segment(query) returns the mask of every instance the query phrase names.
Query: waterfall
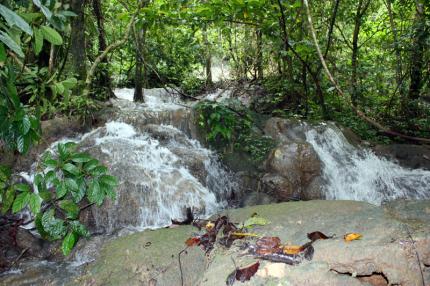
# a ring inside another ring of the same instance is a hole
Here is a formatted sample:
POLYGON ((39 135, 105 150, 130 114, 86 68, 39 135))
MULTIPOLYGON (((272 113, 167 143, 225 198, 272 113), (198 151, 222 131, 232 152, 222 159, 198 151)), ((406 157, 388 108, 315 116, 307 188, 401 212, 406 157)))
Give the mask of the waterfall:
POLYGON ((306 139, 314 148, 323 164, 322 174, 326 184, 324 188, 327 199, 368 201, 367 202, 378 205, 384 202, 401 198, 410 199, 421 199, 430 198, 430 171, 418 169, 407 169, 387 159, 376 156, 371 150, 363 148, 356 147, 350 144, 341 131, 335 126, 326 124, 319 127, 315 127, 309 128, 306 132, 306 139))

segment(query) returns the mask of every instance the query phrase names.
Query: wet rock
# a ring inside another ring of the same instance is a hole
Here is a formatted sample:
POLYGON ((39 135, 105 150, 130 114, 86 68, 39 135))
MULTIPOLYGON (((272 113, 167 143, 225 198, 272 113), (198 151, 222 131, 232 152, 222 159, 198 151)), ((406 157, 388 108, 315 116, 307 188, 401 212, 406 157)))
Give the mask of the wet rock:
MULTIPOLYGON (((419 220, 399 221, 396 216, 386 212, 383 207, 377 207, 363 202, 343 201, 311 201, 309 202, 293 202, 271 205, 266 205, 225 211, 233 221, 242 222, 255 213, 269 220, 270 224, 259 227, 258 232, 280 237, 282 242, 299 245, 308 241, 306 234, 313 231, 320 231, 328 235, 337 234, 337 238, 317 241, 313 244, 315 252, 312 260, 295 266, 274 264, 266 261, 261 261, 260 271, 246 285, 316 285, 320 286, 345 285, 422 285, 421 277, 415 254, 415 248, 422 259, 424 272, 430 255, 430 215, 425 210, 425 203, 413 205, 424 214, 419 220), (341 236, 349 232, 360 232, 364 237, 360 240, 346 243, 341 236), (407 228, 415 242, 415 247, 410 238, 407 228)), ((73 280, 73 284, 82 285, 90 282, 94 285, 116 284, 139 285, 149 285, 150 279, 157 279, 157 285, 181 285, 181 281, 177 255, 184 247, 184 241, 196 230, 189 226, 184 226, 173 229, 164 229, 139 233, 118 238, 105 244, 100 250, 100 257, 86 268, 85 274, 73 280)), ((256 261, 251 257, 243 256, 241 250, 234 245, 228 252, 218 245, 212 252, 210 257, 205 258, 204 251, 195 246, 181 256, 182 267, 185 285, 225 285, 225 279, 235 267, 232 257, 239 268, 256 261)), ((411 207, 401 209, 406 213, 413 211, 411 207)))
POLYGON ((392 144, 390 145, 378 145, 373 149, 377 155, 383 156, 396 161, 401 165, 405 167, 415 169, 419 168, 423 169, 430 170, 430 147, 423 145, 399 144, 392 144))
POLYGON ((308 197, 321 197, 321 195, 315 194, 316 188, 310 189, 314 194, 305 194, 308 187, 313 180, 321 174, 321 163, 317 155, 310 144, 306 143, 297 143, 293 142, 282 144, 272 151, 266 163, 269 173, 263 176, 261 182, 263 186, 263 190, 283 201, 308 197))
POLYGON ((269 204, 278 202, 276 201, 278 200, 274 197, 262 192, 251 192, 244 195, 239 204, 240 207, 246 207, 251 206, 269 204))
POLYGON ((264 129, 265 134, 280 142, 285 142, 283 141, 292 142, 305 142, 306 140, 305 132, 306 132, 308 125, 307 123, 294 119, 286 119, 274 117, 267 120, 264 129))
POLYGON ((26 251, 26 253, 34 257, 45 259, 55 254, 56 248, 54 244, 42 239, 37 237, 27 230, 22 228, 17 228, 16 239, 17 246, 21 249, 26 251))

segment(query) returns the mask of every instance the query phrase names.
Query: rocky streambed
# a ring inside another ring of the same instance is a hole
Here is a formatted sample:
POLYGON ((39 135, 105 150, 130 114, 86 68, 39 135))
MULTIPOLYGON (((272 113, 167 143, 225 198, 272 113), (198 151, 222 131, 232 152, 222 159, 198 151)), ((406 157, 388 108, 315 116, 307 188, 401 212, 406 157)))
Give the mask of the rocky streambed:
MULTIPOLYGON (((260 236, 277 236, 284 242, 299 245, 307 241, 306 233, 320 231, 330 235, 335 234, 337 238, 314 243, 315 254, 312 260, 296 266, 266 262, 262 262, 260 271, 247 285, 423 285, 423 279, 429 284, 430 246, 429 235, 430 199, 430 150, 425 146, 391 147, 378 147, 375 152, 364 146, 354 135, 332 123, 311 124, 303 121, 271 118, 264 122, 263 134, 276 140, 276 145, 262 164, 250 166, 234 154, 228 154, 223 158, 224 166, 216 154, 199 143, 201 135, 196 127, 194 111, 162 89, 147 91, 145 104, 137 104, 123 99, 115 100, 112 105, 97 116, 98 128, 90 130, 75 126, 69 130, 67 121, 46 122, 48 132, 53 133, 50 143, 65 136, 76 141, 81 149, 90 153, 106 164, 119 179, 118 199, 114 202, 108 202, 101 208, 87 208, 80 217, 90 228, 94 235, 89 241, 81 240, 72 255, 64 260, 56 250, 58 245, 43 242, 33 234, 21 229, 17 234, 18 249, 26 249, 23 258, 7 272, 0 275, 0 285, 182 285, 178 255, 185 246, 184 241, 197 231, 189 226, 162 228, 171 225, 171 219, 185 219, 188 207, 198 216, 203 217, 223 212, 235 222, 242 222, 255 212, 271 223, 253 230, 260 236), (341 237, 348 232, 360 232, 364 239, 347 243, 341 237), (313 200, 308 202, 284 202, 298 200, 313 200), (233 205, 246 208, 227 209, 233 205)), ((234 267, 233 259, 239 268, 256 260, 242 255, 238 244, 229 249, 217 245, 208 256, 198 247, 190 248, 181 258, 183 285, 225 285, 225 280, 234 267)), ((28 171, 38 152, 49 146, 38 147, 32 157, 17 159, 16 171, 28 171)), ((126 97, 133 91, 125 90, 121 96, 126 97)), ((20 252, 15 251, 11 256, 18 257, 20 252)), ((0 236, 4 238, 9 234, 2 232, 0 236)))
MULTIPOLYGON (((374 206, 363 202, 341 201, 310 201, 265 205, 225 211, 232 221, 244 221, 255 212, 271 222, 266 225, 257 227, 252 231, 264 236, 278 236, 282 241, 293 244, 301 244, 307 242, 306 233, 317 231, 336 235, 334 239, 316 241, 313 246, 315 250, 313 259, 294 266, 266 261, 261 261, 260 269, 254 277, 242 285, 428 285, 430 278, 430 201, 403 201, 393 202, 382 207, 374 206), (358 232, 363 235, 363 239, 350 242, 344 242, 342 235, 351 232, 358 232)), ((34 277, 34 268, 19 275, 3 276, 0 281, 5 285, 181 285, 181 273, 178 258, 179 252, 185 248, 185 240, 198 230, 190 226, 179 227, 134 233, 99 244, 95 261, 85 266, 84 271, 77 275, 66 278, 51 274, 62 270, 50 270, 44 267, 45 275, 34 277)), ((229 249, 217 245, 208 256, 198 247, 189 248, 181 257, 181 263, 184 285, 224 285, 228 274, 235 269, 234 262, 240 268, 256 261, 251 256, 243 256, 239 246, 244 240, 240 240, 229 249)))

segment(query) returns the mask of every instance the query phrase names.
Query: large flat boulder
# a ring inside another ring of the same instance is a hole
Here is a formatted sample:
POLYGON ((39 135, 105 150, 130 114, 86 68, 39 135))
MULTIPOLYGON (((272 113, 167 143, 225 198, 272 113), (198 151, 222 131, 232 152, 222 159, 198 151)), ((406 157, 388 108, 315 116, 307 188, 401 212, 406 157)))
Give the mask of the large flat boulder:
MULTIPOLYGON (((321 231, 328 235, 336 234, 336 238, 328 240, 321 240, 314 243, 315 252, 313 259, 297 266, 261 261, 260 271, 248 282, 242 285, 422 285, 421 270, 427 286, 430 281, 430 202, 395 202, 385 207, 377 207, 363 202, 343 201, 310 201, 266 205, 226 211, 231 220, 237 222, 243 221, 256 212, 261 216, 267 218, 271 223, 252 230, 260 235, 280 237, 282 243, 302 244, 308 241, 305 234, 315 231, 321 231), (361 240, 347 242, 343 241, 343 235, 350 232, 358 232, 364 236, 361 240), (420 265, 416 256, 420 257, 420 265)), ((184 241, 197 230, 187 226, 175 228, 141 232, 119 238, 105 244, 95 262, 87 267, 85 275, 75 279, 73 283, 81 285, 181 285, 181 272, 178 261, 178 253, 185 248, 184 241)), ((228 250, 218 245, 207 257, 201 249, 196 247, 187 250, 181 257, 184 285, 224 285, 228 274, 235 269, 233 259, 239 268, 256 261, 251 257, 241 255, 242 251, 235 245, 228 250)))

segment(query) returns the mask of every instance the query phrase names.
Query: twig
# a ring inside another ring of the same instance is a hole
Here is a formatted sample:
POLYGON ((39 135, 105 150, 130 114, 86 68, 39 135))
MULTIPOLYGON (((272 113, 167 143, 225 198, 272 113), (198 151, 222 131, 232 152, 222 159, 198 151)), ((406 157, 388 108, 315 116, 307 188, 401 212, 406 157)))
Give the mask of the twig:
POLYGON ((180 272, 181 282, 181 286, 184 286, 183 272, 182 268, 181 259, 181 254, 185 252, 188 248, 188 245, 187 247, 180 251, 178 255, 179 268, 180 272))
POLYGON ((29 249, 29 247, 28 247, 24 249, 23 249, 19 256, 16 258, 10 266, 11 269, 22 257, 29 249))
POLYGON ((407 232, 408 236, 410 239, 412 243, 416 256, 418 264, 419 267, 422 280, 422 285, 425 286, 425 280, 422 267, 421 264, 421 260, 417 249, 415 243, 415 241, 412 236, 409 229, 408 225, 405 224, 405 225, 407 232))

